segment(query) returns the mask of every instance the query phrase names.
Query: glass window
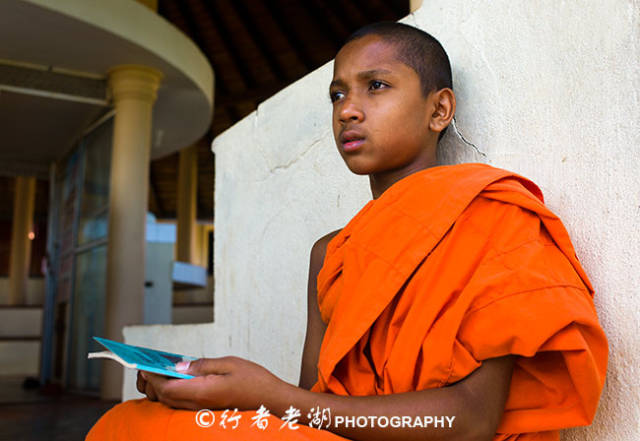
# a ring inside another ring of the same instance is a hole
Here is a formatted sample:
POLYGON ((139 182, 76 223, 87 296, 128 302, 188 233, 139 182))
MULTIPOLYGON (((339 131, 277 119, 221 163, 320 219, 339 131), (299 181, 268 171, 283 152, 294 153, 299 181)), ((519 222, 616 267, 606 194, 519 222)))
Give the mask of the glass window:
POLYGON ((90 248, 90 250, 77 254, 76 261, 73 306, 72 329, 73 337, 71 341, 70 386, 76 389, 89 389, 98 390, 100 386, 100 371, 101 363, 94 360, 87 360, 87 352, 103 350, 98 343, 93 340, 92 336, 103 336, 105 331, 106 275, 106 260, 107 256, 106 245, 90 248))
POLYGON ((113 119, 109 119, 84 138, 85 163, 83 191, 81 201, 81 209, 78 230, 78 245, 97 240, 106 238, 108 233, 108 219, 109 185, 112 141, 113 119))

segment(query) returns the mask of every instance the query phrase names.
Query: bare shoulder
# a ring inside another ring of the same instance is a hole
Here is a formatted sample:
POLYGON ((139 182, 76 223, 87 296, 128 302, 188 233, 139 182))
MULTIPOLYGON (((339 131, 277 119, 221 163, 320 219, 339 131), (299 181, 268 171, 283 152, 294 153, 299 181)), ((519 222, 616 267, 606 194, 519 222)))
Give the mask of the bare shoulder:
POLYGON ((328 243, 342 230, 338 229, 327 234, 319 238, 314 244, 311 250, 311 258, 312 266, 314 263, 318 263, 321 265, 324 260, 328 243))
POLYGON ((307 291, 308 298, 307 307, 307 327, 302 359, 299 386, 309 390, 318 379, 317 369, 318 359, 321 345, 327 325, 323 322, 319 308, 317 296, 317 277, 323 265, 328 243, 342 230, 336 230, 325 235, 316 240, 311 250, 310 257, 309 275, 307 291))

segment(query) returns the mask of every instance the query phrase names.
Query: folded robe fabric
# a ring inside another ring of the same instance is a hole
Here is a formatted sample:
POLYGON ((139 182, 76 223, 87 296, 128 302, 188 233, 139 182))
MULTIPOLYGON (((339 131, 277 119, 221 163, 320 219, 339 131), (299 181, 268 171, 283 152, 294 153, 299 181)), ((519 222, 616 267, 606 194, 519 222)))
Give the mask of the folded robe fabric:
POLYGON ((375 200, 370 201, 328 245, 324 264, 318 277, 318 301, 323 320, 328 324, 319 356, 319 380, 311 390, 346 395, 389 394, 444 386, 462 379, 481 365, 482 360, 512 354, 517 355, 504 414, 495 440, 558 440, 558 429, 591 423, 605 379, 608 352, 606 338, 599 324, 593 302, 593 289, 579 262, 562 222, 544 206, 542 194, 536 185, 519 175, 483 164, 464 164, 428 168, 398 181, 375 200))
MULTIPOLYGON (((481 164, 434 167, 413 174, 395 183, 377 199, 370 201, 328 245, 325 261, 318 278, 318 300, 323 320, 328 323, 319 358, 318 381, 311 390, 346 395, 380 395, 445 386, 464 378, 480 366, 483 360, 508 354, 517 355, 504 416, 499 426, 495 440, 557 440, 559 428, 588 424, 592 421, 605 377, 607 357, 607 342, 598 322, 592 299, 593 291, 560 220, 544 206, 541 192, 532 182, 512 173, 481 164)), ((195 424, 195 412, 172 409, 145 399, 123 402, 103 416, 88 435, 87 441, 148 439, 169 440, 230 439, 339 440, 337 435, 303 426, 297 431, 279 430, 282 421, 272 416, 267 432, 250 426, 252 412, 243 412, 242 425, 237 431, 213 426, 204 430, 195 424)), ((216 421, 220 421, 222 412, 216 412, 216 421)))

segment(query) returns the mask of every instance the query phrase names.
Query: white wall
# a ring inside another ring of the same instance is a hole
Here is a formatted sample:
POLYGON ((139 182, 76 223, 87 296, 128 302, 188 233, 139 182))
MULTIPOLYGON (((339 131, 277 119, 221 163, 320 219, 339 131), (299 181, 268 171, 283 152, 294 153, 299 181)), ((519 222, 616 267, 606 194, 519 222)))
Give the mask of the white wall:
MULTIPOLYGON (((416 24, 440 39, 452 59, 458 103, 457 121, 460 132, 487 155, 486 162, 518 172, 533 179, 542 189, 549 207, 562 218, 573 240, 576 250, 596 290, 595 301, 600 319, 610 342, 610 361, 607 382, 594 424, 590 428, 566 431, 564 440, 637 440, 640 436, 640 343, 637 336, 640 317, 640 173, 640 96, 640 4, 634 1, 576 2, 539 1, 533 2, 467 2, 455 1, 427 1, 415 15, 416 24)), ((449 138, 443 149, 451 149, 448 161, 463 162, 481 159, 468 148, 449 138)))
MULTIPOLYGON (((640 71, 640 6, 637 1, 613 0, 606 2, 561 2, 546 0, 534 2, 431 0, 406 21, 432 33, 445 45, 454 66, 454 86, 458 99, 457 126, 462 135, 487 156, 478 154, 450 129, 442 144, 442 162, 486 162, 518 172, 534 180, 543 189, 549 207, 562 218, 595 288, 598 313, 610 341, 611 356, 607 383, 595 422, 590 428, 565 431, 564 440, 636 440, 640 431, 640 360, 637 324, 640 319, 640 229, 637 225, 640 213, 640 126, 640 71)), ((160 345, 169 350, 213 357, 232 353, 258 361, 289 381, 296 382, 304 333, 308 252, 315 238, 343 225, 370 197, 366 178, 351 175, 341 161, 332 141, 327 90, 331 75, 329 63, 273 97, 213 142, 216 155, 215 246, 215 324, 178 327, 128 328, 125 332, 128 342, 160 345)))

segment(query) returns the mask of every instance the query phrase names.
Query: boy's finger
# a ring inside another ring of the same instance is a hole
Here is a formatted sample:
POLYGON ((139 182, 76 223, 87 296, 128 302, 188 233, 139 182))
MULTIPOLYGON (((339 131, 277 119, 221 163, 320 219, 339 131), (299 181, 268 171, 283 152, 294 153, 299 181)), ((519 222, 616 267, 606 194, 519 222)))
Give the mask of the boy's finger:
POLYGON ((146 380, 143 377, 140 371, 138 371, 136 383, 136 386, 137 390, 141 393, 145 393, 146 384, 146 380))
POLYGON ((161 375, 156 374, 148 372, 143 373, 143 378, 146 378, 146 383, 148 387, 149 385, 157 392, 161 391, 168 380, 167 378, 161 375))
POLYGON ((212 374, 223 375, 231 372, 236 362, 236 357, 223 357, 221 358, 203 358, 189 362, 183 362, 176 364, 176 370, 195 376, 200 376, 212 374))
POLYGON ((215 403, 223 395, 222 390, 218 385, 225 380, 225 376, 208 375, 210 376, 197 376, 192 379, 173 379, 164 384, 164 388, 159 393, 163 402, 167 399, 176 401, 196 403, 201 405, 215 403))
POLYGON ((150 401, 157 401, 158 399, 157 395, 152 385, 151 385, 147 383, 145 387, 145 391, 144 392, 147 397, 150 401))
POLYGON ((179 409, 198 410, 202 409, 202 407, 191 401, 185 400, 177 400, 167 397, 163 397, 161 401, 166 405, 173 408, 179 409))
POLYGON ((162 375, 146 372, 145 375, 147 378, 147 385, 146 389, 147 393, 151 390, 152 394, 163 402, 168 399, 177 400, 192 400, 195 396, 201 386, 201 381, 192 382, 192 380, 201 380, 205 378, 203 377, 192 379, 181 379, 169 378, 162 375))

